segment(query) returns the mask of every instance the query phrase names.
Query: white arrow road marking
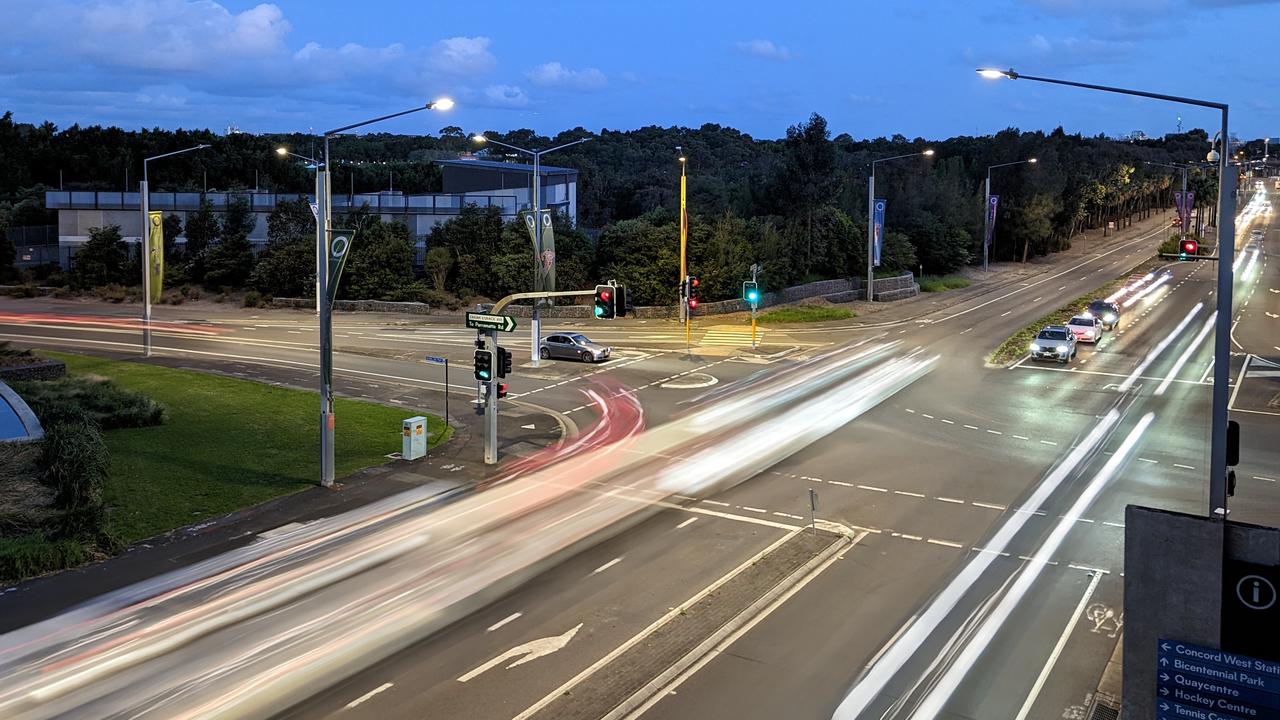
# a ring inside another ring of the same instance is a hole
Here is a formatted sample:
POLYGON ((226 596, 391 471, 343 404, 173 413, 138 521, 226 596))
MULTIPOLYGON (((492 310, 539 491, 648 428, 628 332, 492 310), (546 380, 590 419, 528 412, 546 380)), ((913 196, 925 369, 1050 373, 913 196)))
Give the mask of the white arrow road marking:
POLYGON ((1280 315, 1273 313, 1269 312, 1265 312, 1265 315, 1271 318, 1280 318, 1280 315))
POLYGON ((555 652, 565 647, 584 624, 580 623, 562 635, 533 640, 514 647, 507 651, 461 676, 457 680, 464 683, 478 676, 512 658, 521 657, 506 667, 510 669, 530 661, 555 652))
POLYGON ((522 426, 522 429, 535 429, 535 425, 533 424, 527 424, 522 426))

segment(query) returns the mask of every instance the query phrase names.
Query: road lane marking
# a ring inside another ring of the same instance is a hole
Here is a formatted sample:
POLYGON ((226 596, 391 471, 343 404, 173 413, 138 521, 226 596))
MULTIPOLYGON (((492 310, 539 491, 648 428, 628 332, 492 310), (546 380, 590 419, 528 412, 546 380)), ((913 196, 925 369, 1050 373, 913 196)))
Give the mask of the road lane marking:
POLYGON ((1030 438, 1025 436, 1017 435, 1011 435, 1012 438, 1023 440, 1029 440, 1030 438))
POLYGON ((763 514, 768 512, 767 510, 753 507, 749 506, 739 506, 744 510, 763 514))
POLYGON ((974 501, 971 504, 975 506, 999 511, 1003 511, 1007 509, 1006 506, 996 504, 974 501))
POLYGON ((1158 464, 1158 461, 1156 460, 1146 458, 1138 457, 1137 460, 1148 463, 1153 464, 1158 464))
POLYGON ((465 683, 474 678, 512 658, 519 658, 506 667, 510 669, 544 656, 552 654, 565 647, 584 624, 580 623, 561 635, 537 639, 516 646, 457 678, 458 682, 465 683))
POLYGON ((607 570, 622 561, 623 557, 617 557, 602 565, 593 570, 591 574, 598 574, 607 570))
POLYGON ((931 538, 926 541, 929 543, 943 546, 955 548, 960 548, 964 546, 959 543, 955 543, 953 542, 931 538))
POLYGON ((988 429, 986 432, 990 434, 999 435, 1003 435, 1003 433, 1002 432, 988 429))
POLYGON ((354 708, 382 692, 394 686, 395 683, 387 682, 354 700, 347 704, 345 708, 354 708))
POLYGON ((833 480, 829 480, 827 484, 830 484, 847 487, 853 487, 853 484, 845 482, 833 480))
POLYGON ((687 519, 680 523, 676 527, 677 529, 681 529, 697 521, 698 519, 697 517, 693 517, 687 519))
POLYGON ((924 494, 899 490, 895 490, 894 493, 897 494, 902 495, 919 498, 923 498, 926 496, 924 494))
POLYGON ((1262 476, 1252 476, 1253 479, 1271 482, 1275 483, 1277 480, 1273 478, 1262 476))
POLYGON ((955 423, 954 421, 946 419, 941 419, 941 422, 954 425, 955 423))
POLYGON ((964 424, 963 427, 967 429, 978 430, 980 429, 976 426, 967 424, 964 424))
POLYGON ((1177 463, 1173 463, 1173 466, 1178 468, 1190 470, 1196 470, 1193 466, 1177 463))
POLYGON ((1039 443, 1051 446, 1057 446, 1058 444, 1057 442, 1045 440, 1039 440, 1039 443))
POLYGON ((1068 639, 1078 622, 1102 577, 1102 573, 1096 573, 1093 577, 1073 612, 1020 710, 1015 720, 1026 720, 1048 677, 1061 654, 1068 639))
POLYGON ((935 497, 936 500, 943 502, 957 504, 965 504, 965 501, 958 499, 947 497, 935 497))
POLYGON ((933 415, 922 413, 922 416, 929 419, 936 419, 933 415))
POLYGON ((701 502, 708 504, 720 506, 725 507, 731 507, 730 503, 711 500, 707 499, 703 499, 701 502))
POLYGON ((874 491, 883 493, 887 493, 889 491, 885 488, 863 485, 857 485, 858 488, 863 490, 874 491))
POLYGON ((492 632, 521 617, 522 617, 522 613, 516 612, 490 626, 486 630, 486 632, 492 632))
POLYGON ((774 512, 773 515, 784 517, 791 519, 798 520, 802 520, 805 519, 801 516, 788 513, 780 512, 774 512))

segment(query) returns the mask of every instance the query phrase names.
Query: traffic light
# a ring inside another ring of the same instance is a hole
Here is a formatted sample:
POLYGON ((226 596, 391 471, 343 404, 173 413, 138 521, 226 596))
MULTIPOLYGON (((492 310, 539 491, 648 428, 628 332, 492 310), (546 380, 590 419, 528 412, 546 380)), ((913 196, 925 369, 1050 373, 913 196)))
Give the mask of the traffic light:
POLYGON ((1180 242, 1180 259, 1185 260, 1189 258, 1195 258, 1198 254, 1198 241, 1191 239, 1186 239, 1180 242))
POLYGON ((686 280, 686 290, 685 295, 689 309, 692 310, 697 308, 699 301, 697 294, 700 281, 697 276, 688 276, 686 280))
POLYGON ((512 352, 500 346, 497 349, 497 377, 505 377, 511 372, 512 366, 512 352))
POLYGON ((628 300, 626 288, 623 286, 615 286, 615 305, 616 317, 620 318, 625 317, 627 309, 628 300))
POLYGON ((477 350, 474 354, 474 378, 481 381, 489 381, 493 379, 493 352, 486 350, 477 350))
POLYGON ((594 311, 594 317, 597 319, 614 319, 616 316, 616 299, 615 288, 610 285, 597 285, 595 290, 594 311))
POLYGON ((760 298, 760 295, 757 282, 753 281, 745 281, 743 284, 743 300, 754 305, 758 303, 760 298))
POLYGON ((496 398, 499 399, 503 399, 507 397, 508 387, 508 383, 500 383, 497 385, 496 398))

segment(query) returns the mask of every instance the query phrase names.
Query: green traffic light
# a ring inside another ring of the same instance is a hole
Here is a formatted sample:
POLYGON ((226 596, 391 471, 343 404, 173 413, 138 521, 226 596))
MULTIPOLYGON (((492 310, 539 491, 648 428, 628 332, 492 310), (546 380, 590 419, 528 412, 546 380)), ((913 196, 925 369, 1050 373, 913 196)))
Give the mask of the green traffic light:
POLYGON ((482 379, 488 380, 490 377, 490 373, 487 371, 482 371, 479 373, 481 378, 482 379))
POLYGON ((596 317, 602 317, 605 311, 603 307, 597 306, 594 309, 594 313, 596 317))

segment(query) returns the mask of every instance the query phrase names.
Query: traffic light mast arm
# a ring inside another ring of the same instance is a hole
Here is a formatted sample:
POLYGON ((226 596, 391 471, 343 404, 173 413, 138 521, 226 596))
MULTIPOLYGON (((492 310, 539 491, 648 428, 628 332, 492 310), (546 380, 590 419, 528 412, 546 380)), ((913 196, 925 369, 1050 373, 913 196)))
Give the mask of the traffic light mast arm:
POLYGON ((569 291, 539 292, 516 293, 508 295, 497 301, 488 311, 491 314, 498 314, 508 305, 517 300, 526 299, 535 299, 557 297, 588 296, 594 296, 596 290, 569 291))

